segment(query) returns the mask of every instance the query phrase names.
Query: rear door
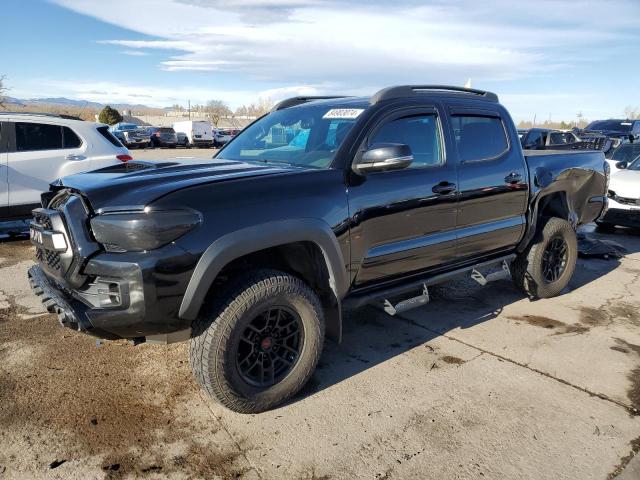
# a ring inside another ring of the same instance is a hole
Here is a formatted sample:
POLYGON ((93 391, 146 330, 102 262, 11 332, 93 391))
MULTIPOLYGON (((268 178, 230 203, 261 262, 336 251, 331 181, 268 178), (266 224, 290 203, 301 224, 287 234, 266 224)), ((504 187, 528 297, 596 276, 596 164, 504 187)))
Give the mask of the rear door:
POLYGON ((451 262, 455 257, 456 231, 456 208, 457 202, 455 157, 448 158, 449 145, 445 145, 441 109, 435 105, 416 108, 403 108, 391 110, 375 123, 359 151, 378 143, 398 143, 410 145, 414 158, 412 165, 402 170, 371 173, 349 186, 349 206, 352 218, 351 237, 351 255, 355 269, 352 273, 356 287, 365 286, 414 273, 451 262))
POLYGON ((491 252, 498 252, 513 246, 519 242, 525 227, 528 196, 528 174, 520 145, 511 143, 517 136, 510 119, 498 106, 488 105, 481 108, 450 107, 450 122, 458 159, 458 181, 460 193, 457 220, 458 237, 457 258, 461 260, 484 256, 491 252))
POLYGON ((9 216, 8 207, 8 178, 7 157, 9 134, 11 123, 4 122, 0 122, 0 218, 9 216))
POLYGON ((8 170, 9 202, 16 215, 28 214, 33 207, 40 205, 40 195, 49 189, 49 183, 64 175, 78 172, 86 169, 89 165, 82 161, 86 158, 82 153, 82 140, 67 127, 48 123, 24 122, 15 122, 13 143, 8 154, 8 170))

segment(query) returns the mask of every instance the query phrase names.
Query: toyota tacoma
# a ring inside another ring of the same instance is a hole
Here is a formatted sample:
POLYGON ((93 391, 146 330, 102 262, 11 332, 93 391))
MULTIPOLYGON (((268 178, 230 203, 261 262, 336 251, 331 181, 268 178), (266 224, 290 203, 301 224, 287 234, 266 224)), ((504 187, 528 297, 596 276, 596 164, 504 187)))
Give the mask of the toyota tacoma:
POLYGON ((30 232, 39 262, 28 271, 33 290, 63 325, 103 339, 130 339, 132 343, 190 341, 190 360, 195 377, 211 396, 230 409, 243 413, 265 411, 292 397, 310 378, 321 354, 325 336, 340 342, 344 310, 375 303, 392 315, 428 302, 428 286, 465 274, 483 284, 507 276, 532 299, 558 296, 571 280, 577 262, 576 226, 600 218, 606 208, 609 171, 602 152, 523 151, 513 121, 494 93, 450 86, 391 86, 370 97, 297 97, 280 102, 271 112, 252 123, 207 162, 194 164, 131 162, 54 181, 35 213, 30 232))

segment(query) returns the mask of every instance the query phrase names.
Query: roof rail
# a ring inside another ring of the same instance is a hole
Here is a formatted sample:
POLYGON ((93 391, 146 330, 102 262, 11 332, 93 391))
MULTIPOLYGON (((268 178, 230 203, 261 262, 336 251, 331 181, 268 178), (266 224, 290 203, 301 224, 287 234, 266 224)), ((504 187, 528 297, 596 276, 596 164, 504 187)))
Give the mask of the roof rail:
POLYGON ((82 119, 76 116, 63 114, 58 114, 42 112, 27 112, 21 111, 23 112, 11 111, 0 111, 0 115, 16 115, 35 116, 52 117, 65 119, 72 120, 76 120, 83 121, 82 119))
POLYGON ((317 100, 329 99, 346 98, 345 96, 297 96, 295 97, 289 98, 281 101, 274 106, 271 111, 275 111, 280 110, 298 105, 312 101, 317 100))
POLYGON ((439 85, 405 85, 401 86, 395 86, 386 88, 379 91, 371 98, 371 104, 373 105, 384 100, 413 97, 419 95, 425 91, 442 92, 449 92, 475 95, 483 98, 489 101, 498 102, 498 96, 494 93, 486 91, 462 87, 439 85))

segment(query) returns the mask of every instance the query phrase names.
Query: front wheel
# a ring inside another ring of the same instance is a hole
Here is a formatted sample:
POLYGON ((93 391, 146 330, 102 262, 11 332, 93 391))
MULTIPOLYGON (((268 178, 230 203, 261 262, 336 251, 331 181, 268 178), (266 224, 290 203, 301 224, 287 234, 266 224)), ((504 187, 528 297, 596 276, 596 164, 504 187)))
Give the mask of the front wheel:
POLYGON ((578 250, 575 230, 568 221, 553 217, 548 220, 525 251, 518 255, 511 268, 513 283, 532 298, 549 298, 559 295, 572 278, 576 265, 578 250))
POLYGON ((190 362, 196 379, 215 400, 234 411, 242 413, 256 413, 264 411, 284 402, 300 390, 313 374, 322 350, 324 335, 324 317, 318 297, 303 281, 289 274, 272 270, 261 270, 247 274, 207 306, 204 313, 193 323, 193 336, 190 343, 190 362))

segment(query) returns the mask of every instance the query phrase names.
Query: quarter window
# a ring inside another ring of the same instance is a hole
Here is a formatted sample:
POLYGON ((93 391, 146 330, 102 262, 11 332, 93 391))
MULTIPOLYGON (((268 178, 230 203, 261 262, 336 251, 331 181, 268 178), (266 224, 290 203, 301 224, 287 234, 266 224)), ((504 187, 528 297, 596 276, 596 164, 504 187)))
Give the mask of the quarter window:
POLYGON ((491 159, 499 156, 508 149, 508 143, 504 127, 502 122, 498 117, 480 116, 471 116, 453 115, 452 121, 458 153, 461 161, 484 160, 491 159))
POLYGON ((62 130, 60 126, 56 125, 33 123, 19 122, 15 124, 16 136, 16 147, 17 151, 29 151, 48 150, 63 149, 62 130))
POLYGON ((78 135, 69 128, 67 127, 63 127, 63 144, 65 149, 75 148, 79 148, 82 144, 82 142, 78 135))
POLYGON ((438 126, 437 115, 418 115, 396 119, 385 124, 377 131, 369 142, 370 146, 377 143, 395 143, 408 145, 411 149, 414 159, 409 168, 416 168, 434 166, 442 163, 442 157, 441 138, 438 126))

